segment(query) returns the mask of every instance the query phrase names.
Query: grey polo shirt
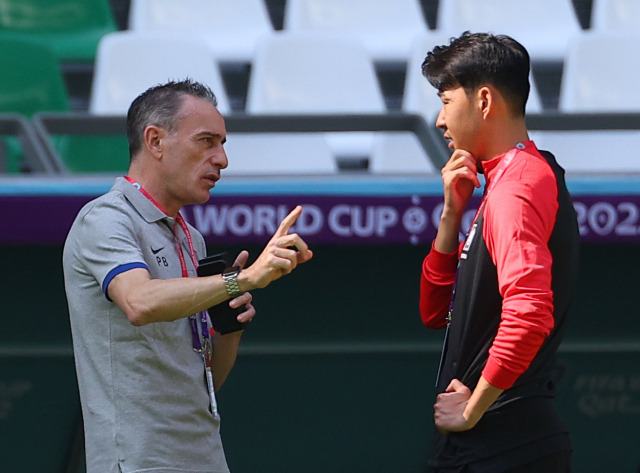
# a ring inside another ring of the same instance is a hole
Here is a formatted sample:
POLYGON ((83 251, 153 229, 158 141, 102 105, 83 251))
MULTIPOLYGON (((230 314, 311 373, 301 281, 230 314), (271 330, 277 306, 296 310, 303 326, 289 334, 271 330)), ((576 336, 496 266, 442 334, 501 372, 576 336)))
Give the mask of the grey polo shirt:
MULTIPOLYGON (((185 318, 172 322, 158 322, 139 327, 133 326, 122 311, 106 295, 109 283, 116 275, 134 268, 146 268, 153 278, 165 279, 183 277, 173 229, 174 219, 168 217, 124 178, 118 178, 109 192, 85 205, 76 218, 66 240, 63 256, 65 287, 68 301, 78 382, 85 426, 87 473, 115 473, 153 470, 158 473, 196 472, 219 473, 228 472, 219 432, 219 419, 210 414, 202 357, 193 351, 189 321, 185 318)), ((195 228, 189 227, 198 260, 207 254, 204 239, 195 228)), ((190 275, 195 276, 186 237, 178 225, 179 240, 190 275)))

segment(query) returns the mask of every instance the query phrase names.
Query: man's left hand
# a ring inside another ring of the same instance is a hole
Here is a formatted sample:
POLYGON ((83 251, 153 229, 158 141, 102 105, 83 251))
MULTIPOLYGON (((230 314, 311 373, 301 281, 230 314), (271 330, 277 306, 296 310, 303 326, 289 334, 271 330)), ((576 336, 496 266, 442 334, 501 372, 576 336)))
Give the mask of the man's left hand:
POLYGON ((471 395, 471 390, 460 381, 454 378, 447 388, 445 392, 438 395, 434 408, 434 418, 436 427, 444 434, 451 432, 469 430, 476 424, 464 417, 464 412, 471 395))
MULTIPOLYGON (((242 323, 249 322, 252 320, 256 313, 255 307, 251 304, 252 300, 252 296, 250 292, 246 292, 228 302, 230 307, 235 309, 244 306, 246 306, 244 311, 237 316, 237 320, 242 323)), ((233 266, 237 266, 243 269, 248 259, 249 254, 246 250, 242 250, 237 256, 233 266)))

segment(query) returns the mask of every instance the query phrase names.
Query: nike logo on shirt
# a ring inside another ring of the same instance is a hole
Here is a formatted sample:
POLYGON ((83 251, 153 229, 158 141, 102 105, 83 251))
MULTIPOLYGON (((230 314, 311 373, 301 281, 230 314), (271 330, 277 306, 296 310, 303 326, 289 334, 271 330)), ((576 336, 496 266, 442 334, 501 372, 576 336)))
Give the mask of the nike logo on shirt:
POLYGON ((151 248, 151 252, 155 255, 164 249, 164 247, 161 247, 157 249, 154 249, 152 246, 151 248))

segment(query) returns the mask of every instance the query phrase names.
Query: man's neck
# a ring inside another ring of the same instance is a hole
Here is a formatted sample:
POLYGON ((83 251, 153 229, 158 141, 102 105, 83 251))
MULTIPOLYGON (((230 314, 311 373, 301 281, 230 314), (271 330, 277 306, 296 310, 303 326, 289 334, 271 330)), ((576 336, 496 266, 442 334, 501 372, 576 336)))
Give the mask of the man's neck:
POLYGON ((482 155, 477 158, 481 161, 486 161, 497 157, 503 155, 516 146, 520 142, 524 142, 529 140, 527 129, 523 118, 522 120, 511 121, 504 126, 496 127, 494 132, 491 133, 491 137, 486 144, 485 151, 482 155))
POLYGON ((140 172, 132 166, 129 170, 127 176, 140 185, 156 205, 160 207, 167 215, 174 218, 177 217, 180 209, 180 205, 172 205, 171 201, 168 197, 162 186, 158 185, 155 179, 151 178, 143 172, 140 172))

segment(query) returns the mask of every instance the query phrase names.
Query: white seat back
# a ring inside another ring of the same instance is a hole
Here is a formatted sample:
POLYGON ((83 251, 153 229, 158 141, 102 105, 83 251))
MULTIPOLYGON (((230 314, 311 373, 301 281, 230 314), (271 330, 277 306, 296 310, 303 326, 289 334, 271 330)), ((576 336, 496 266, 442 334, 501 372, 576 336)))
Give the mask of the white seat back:
POLYGON ((632 52, 640 52, 640 33, 606 33, 592 32, 576 38, 571 42, 563 73, 558 108, 564 112, 640 112, 640 89, 636 83, 640 76, 640 55, 632 52))
POLYGON ((612 32, 628 30, 633 31, 640 31, 640 3, 636 0, 593 0, 591 12, 591 29, 595 31, 608 31, 612 32))
MULTIPOLYGON (((380 114, 387 112, 373 64, 362 45, 355 39, 340 35, 330 35, 306 33, 281 33, 267 39, 258 47, 249 82, 246 107, 247 113, 260 114, 380 114)), ((327 138, 332 151, 337 159, 344 157, 348 159, 368 157, 371 151, 371 135, 366 133, 330 133, 327 138)))
POLYGON ((255 48, 262 37, 273 33, 273 29, 264 0, 131 0, 129 18, 129 29, 135 31, 169 31, 180 32, 202 36, 218 59, 231 62, 251 62, 255 48))
POLYGON ((248 113, 310 113, 384 113, 386 109, 373 64, 363 48, 356 40, 344 36, 307 34, 282 33, 266 39, 258 47, 249 82, 246 109, 248 113))
POLYGON ((287 0, 285 10, 284 29, 291 31, 311 31, 329 33, 347 34, 361 41, 374 60, 379 61, 407 61, 411 43, 415 37, 426 32, 428 28, 422 12, 419 0, 394 0, 392 7, 386 2, 366 0, 287 0))
POLYGON ((171 80, 182 80, 188 77, 208 85, 217 96, 219 111, 224 114, 230 112, 230 106, 219 70, 208 47, 196 38, 164 34, 124 32, 116 32, 104 36, 99 45, 96 56, 89 108, 90 113, 105 115, 126 113, 133 99, 150 87, 171 80))

